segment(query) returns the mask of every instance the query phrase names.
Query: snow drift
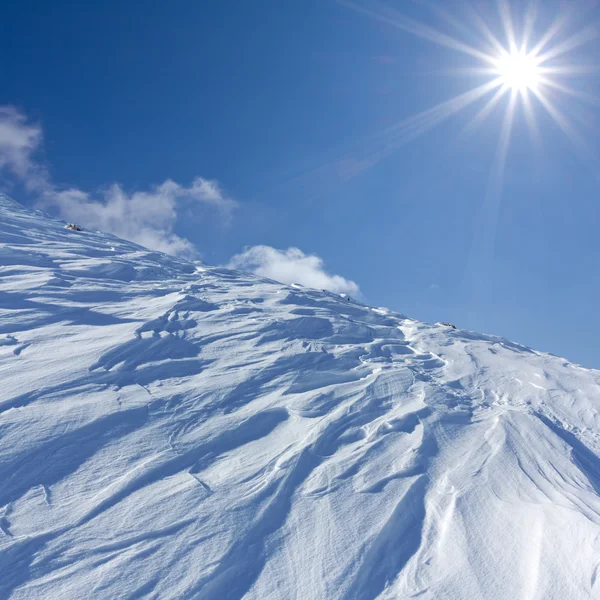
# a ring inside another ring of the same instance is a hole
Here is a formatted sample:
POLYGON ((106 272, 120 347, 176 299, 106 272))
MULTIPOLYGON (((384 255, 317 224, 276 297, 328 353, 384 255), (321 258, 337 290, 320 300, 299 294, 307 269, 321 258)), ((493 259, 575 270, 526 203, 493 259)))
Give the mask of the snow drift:
POLYGON ((599 373, 502 339, 420 322, 323 292, 283 285, 240 272, 191 264, 100 233, 65 229, 65 224, 0 198, 0 598, 29 598, 370 599, 374 598, 572 600, 600 597, 600 504, 599 373))

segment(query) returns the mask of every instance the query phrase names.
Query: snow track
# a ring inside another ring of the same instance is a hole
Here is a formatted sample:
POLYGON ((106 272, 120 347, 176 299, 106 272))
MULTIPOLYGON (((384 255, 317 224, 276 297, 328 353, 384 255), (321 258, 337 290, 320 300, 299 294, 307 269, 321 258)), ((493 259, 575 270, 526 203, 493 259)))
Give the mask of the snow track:
POLYGON ((600 440, 599 436, 600 374, 499 338, 422 323, 320 291, 288 287, 239 272, 191 264, 100 233, 70 231, 63 223, 0 200, 0 598, 197 598, 201 599, 280 598, 370 600, 375 598, 573 600, 600 597, 600 440))

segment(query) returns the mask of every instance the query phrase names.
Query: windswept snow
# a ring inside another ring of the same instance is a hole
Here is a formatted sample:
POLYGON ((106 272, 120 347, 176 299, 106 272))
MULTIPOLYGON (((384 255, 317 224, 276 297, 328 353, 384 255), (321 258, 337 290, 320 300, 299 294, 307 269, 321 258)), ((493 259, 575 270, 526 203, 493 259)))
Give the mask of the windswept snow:
POLYGON ((572 600, 600 597, 600 441, 599 436, 600 374, 500 338, 425 324, 325 292, 286 286, 245 273, 194 265, 94 231, 72 232, 64 224, 0 198, 0 598, 322 599, 369 600, 374 598, 572 600))

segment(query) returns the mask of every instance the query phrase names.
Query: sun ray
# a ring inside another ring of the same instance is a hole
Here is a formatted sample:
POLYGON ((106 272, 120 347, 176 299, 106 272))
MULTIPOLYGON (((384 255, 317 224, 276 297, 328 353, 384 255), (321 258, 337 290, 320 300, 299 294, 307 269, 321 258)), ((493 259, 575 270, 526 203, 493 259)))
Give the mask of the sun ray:
POLYGON ((506 88, 502 86, 498 88, 490 100, 485 105, 465 127, 461 133, 460 137, 462 138, 466 137, 484 122, 494 109, 499 103, 501 99, 505 96, 507 92, 506 88))
POLYGON ((571 142, 582 158, 588 160, 593 154, 584 140, 569 122, 568 118, 555 106, 550 102, 540 90, 532 90, 539 101, 548 113, 571 142))
POLYGON ((496 53, 500 53, 505 52, 505 49, 497 37, 493 34, 491 30, 480 15, 474 10, 472 10, 471 13, 476 25, 479 30, 487 40, 489 44, 493 47, 492 52, 496 53))
POLYGON ((510 100, 506 110, 500 137, 495 164, 492 175, 499 186, 502 182, 508 154, 508 150, 516 111, 517 93, 513 90, 511 93, 510 100))
POLYGON ((371 0, 370 4, 375 8, 370 8, 352 0, 337 0, 337 2, 374 19, 392 26, 437 44, 472 56, 486 62, 491 62, 491 57, 487 54, 467 44, 461 42, 448 35, 420 23, 403 15, 397 11, 380 3, 375 0, 371 0))
POLYGON ((318 166, 306 168, 296 175, 291 177, 288 182, 296 186, 301 186, 307 184, 317 184, 331 178, 332 174, 339 173, 339 165, 350 160, 365 167, 360 172, 372 167, 391 155, 404 145, 418 138, 482 98, 493 90, 500 87, 501 83, 497 78, 390 126, 371 136, 360 138, 351 144, 347 144, 335 151, 331 157, 318 166))
POLYGON ((600 98, 591 94, 573 88, 567 85, 546 77, 540 77, 540 84, 545 87, 557 90, 566 95, 580 99, 594 106, 600 106, 600 98))
POLYGON ((529 43, 534 30, 535 23, 537 19, 539 6, 539 0, 531 0, 527 6, 524 22, 524 26, 520 50, 523 53, 527 52, 527 48, 529 47, 529 43))
POLYGON ((532 94, 528 89, 522 96, 525 118, 530 131, 532 133, 533 139, 537 147, 540 147, 541 138, 536 116, 531 99, 532 94))
POLYGON ((541 76, 553 76, 557 75, 563 77, 578 77, 585 75, 600 74, 600 65, 564 65, 562 66, 540 66, 539 71, 541 76))
POLYGON ((480 75, 498 77, 497 68, 490 66, 488 67, 461 67, 447 68, 439 71, 440 74, 451 75, 460 75, 469 76, 480 75))
POLYGON ((402 143, 411 140, 456 114, 486 95, 493 90, 501 86, 500 77, 493 80, 457 96, 447 101, 443 102, 392 127, 388 131, 395 134, 402 143))
POLYGON ((567 20, 564 14, 558 16, 550 27, 530 52, 535 56, 538 56, 543 49, 550 43, 565 25, 567 20))
POLYGON ((508 49, 510 53, 518 52, 518 46, 516 38, 515 30, 511 12, 510 4, 505 0, 497 0, 497 4, 501 19, 504 29, 506 38, 508 45, 508 49))
POLYGON ((498 217, 501 204, 504 175, 516 107, 517 93, 512 91, 504 116, 501 131, 488 181, 487 188, 478 218, 478 222, 473 235, 473 239, 467 262, 465 276, 477 293, 481 291, 482 279, 493 259, 497 229, 498 217))
POLYGON ((541 64, 560 56, 592 41, 598 37, 599 31, 597 25, 590 25, 579 32, 570 37, 566 40, 550 49, 542 54, 538 54, 538 59, 541 64))
POLYGON ((583 75, 598 75, 600 72, 600 65, 564 65, 560 66, 559 65, 551 67, 545 66, 540 66, 540 75, 545 76, 552 76, 557 75, 562 78, 567 77, 580 77, 583 75))
POLYGON ((418 5, 424 5, 432 12, 437 15, 457 30, 466 35, 470 35, 470 31, 467 25, 462 21, 456 18, 438 4, 436 4, 430 0, 411 0, 418 5))

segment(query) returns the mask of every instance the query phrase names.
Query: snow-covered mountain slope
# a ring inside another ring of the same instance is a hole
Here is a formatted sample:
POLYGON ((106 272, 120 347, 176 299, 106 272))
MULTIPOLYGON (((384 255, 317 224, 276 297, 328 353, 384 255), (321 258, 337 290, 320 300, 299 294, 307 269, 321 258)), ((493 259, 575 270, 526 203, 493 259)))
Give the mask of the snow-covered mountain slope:
POLYGON ((323 292, 285 286, 244 273, 194 265, 97 232, 67 230, 64 224, 0 198, 0 598, 81 599, 370 599, 374 598, 572 600, 600 597, 600 441, 599 436, 600 374, 499 338, 423 323, 323 292))

